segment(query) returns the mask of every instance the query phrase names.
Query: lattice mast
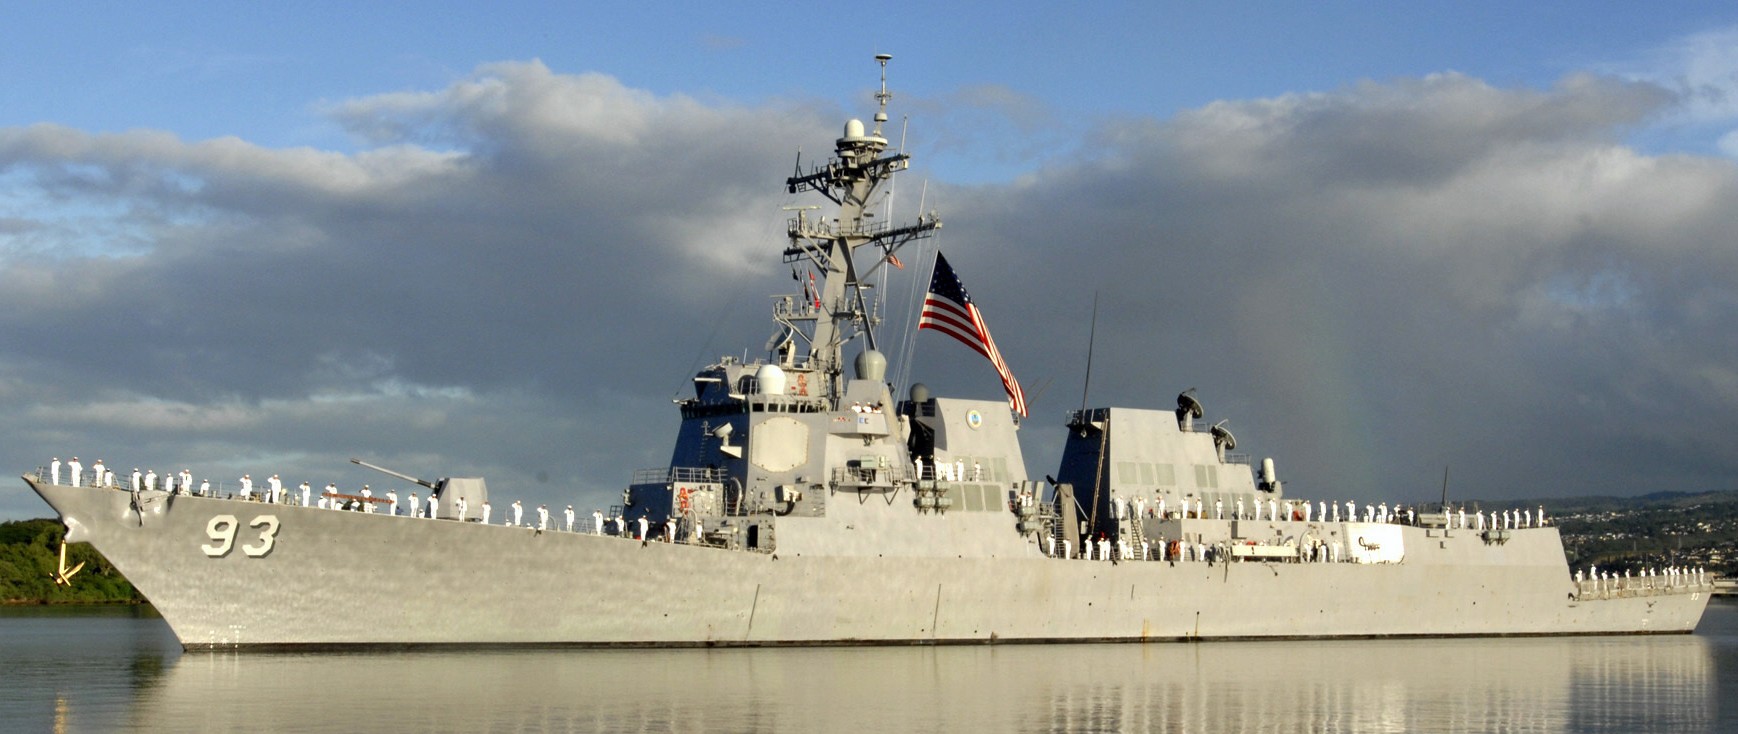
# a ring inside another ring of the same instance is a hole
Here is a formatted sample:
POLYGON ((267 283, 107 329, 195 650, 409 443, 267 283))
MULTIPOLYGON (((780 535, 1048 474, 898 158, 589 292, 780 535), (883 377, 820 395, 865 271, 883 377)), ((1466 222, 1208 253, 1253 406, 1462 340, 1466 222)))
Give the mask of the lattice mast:
POLYGON ((806 366, 822 374, 827 396, 836 401, 842 393, 843 345, 861 336, 870 350, 876 348, 875 328, 880 318, 869 310, 865 279, 890 262, 899 248, 940 228, 942 223, 933 212, 920 215, 914 223, 901 226, 876 221, 870 204, 883 184, 890 183, 894 174, 909 167, 909 156, 903 153, 886 154, 888 143, 883 133, 891 93, 886 90, 886 66, 892 55, 880 54, 875 57, 882 69, 873 129, 866 134, 860 119, 847 121, 843 136, 836 141, 835 155, 826 164, 803 174, 799 160, 797 175, 787 179, 787 190, 793 194, 810 191, 819 193, 837 205, 836 217, 811 218, 811 208, 800 208, 787 225, 789 244, 783 253, 784 263, 808 262, 819 275, 816 289, 799 308, 777 308, 775 317, 784 326, 786 335, 804 335, 807 340, 806 366), (866 246, 871 254, 860 267, 854 257, 866 246))

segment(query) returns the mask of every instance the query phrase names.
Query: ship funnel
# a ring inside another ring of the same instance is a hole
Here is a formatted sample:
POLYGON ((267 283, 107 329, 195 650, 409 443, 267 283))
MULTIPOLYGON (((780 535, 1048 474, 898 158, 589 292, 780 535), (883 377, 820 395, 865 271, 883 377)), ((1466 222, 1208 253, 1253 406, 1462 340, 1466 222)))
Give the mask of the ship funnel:
POLYGON ((787 378, 786 373, 779 366, 772 364, 764 364, 758 368, 755 375, 760 394, 777 396, 786 394, 787 378))
POLYGON ((885 378, 887 363, 885 356, 877 350, 871 349, 865 349, 856 358, 854 364, 858 379, 882 382, 885 378))

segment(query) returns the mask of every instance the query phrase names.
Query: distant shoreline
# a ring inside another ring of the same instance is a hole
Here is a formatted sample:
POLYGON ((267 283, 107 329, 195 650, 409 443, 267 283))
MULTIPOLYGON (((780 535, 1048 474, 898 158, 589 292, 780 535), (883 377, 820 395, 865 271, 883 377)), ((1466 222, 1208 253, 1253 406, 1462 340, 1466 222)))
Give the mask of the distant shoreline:
POLYGON ((62 607, 85 606, 99 606, 103 607, 120 606, 145 606, 150 605, 148 601, 132 599, 108 600, 69 600, 25 599, 10 599, 8 600, 0 600, 0 606, 9 607, 48 606, 62 607))

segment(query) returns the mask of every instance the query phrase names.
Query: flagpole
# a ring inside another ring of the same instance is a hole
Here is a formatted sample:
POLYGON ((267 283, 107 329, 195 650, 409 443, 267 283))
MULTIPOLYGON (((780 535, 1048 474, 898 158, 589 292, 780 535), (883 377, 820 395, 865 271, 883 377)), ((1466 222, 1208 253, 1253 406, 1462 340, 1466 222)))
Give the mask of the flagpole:
POLYGON ((1096 317, 1098 308, 1099 292, 1095 291, 1089 335, 1089 342, 1085 377, 1083 387, 1081 410, 1084 412, 1087 408, 1088 395, 1090 384, 1096 328, 1096 317))

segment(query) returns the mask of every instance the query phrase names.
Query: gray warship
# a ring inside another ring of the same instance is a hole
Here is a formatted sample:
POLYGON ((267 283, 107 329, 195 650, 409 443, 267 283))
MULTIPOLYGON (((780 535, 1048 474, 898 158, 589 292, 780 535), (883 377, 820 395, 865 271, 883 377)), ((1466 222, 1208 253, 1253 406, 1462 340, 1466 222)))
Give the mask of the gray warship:
POLYGON ((940 397, 915 384, 897 399, 875 331, 865 279, 942 226, 934 213, 897 226, 871 209, 911 160, 886 140, 888 55, 880 55, 881 84, 871 125, 849 120, 830 159, 787 178, 788 192, 815 194, 831 203, 830 217, 795 209, 782 259, 820 274, 809 291, 773 299, 774 336, 760 360, 724 358, 695 374, 668 466, 636 472, 607 520, 576 532, 543 523, 480 522, 489 489, 481 478, 422 479, 387 471, 435 497, 437 510, 416 517, 375 510, 381 498, 332 493, 313 504, 290 491, 265 500, 38 468, 22 477, 61 517, 68 542, 90 542, 151 601, 186 649, 301 649, 462 645, 721 646, 1191 641, 1195 640, 1690 633, 1709 602, 1712 580, 1690 569, 1633 577, 1569 569, 1558 530, 1540 512, 1484 513, 1444 503, 1428 511, 1288 498, 1271 459, 1254 462, 1190 390, 1171 408, 1089 408, 1066 415, 1067 443, 1055 475, 1029 478, 1019 441, 1025 399, 973 311, 979 352, 996 364, 1008 401, 940 397))

